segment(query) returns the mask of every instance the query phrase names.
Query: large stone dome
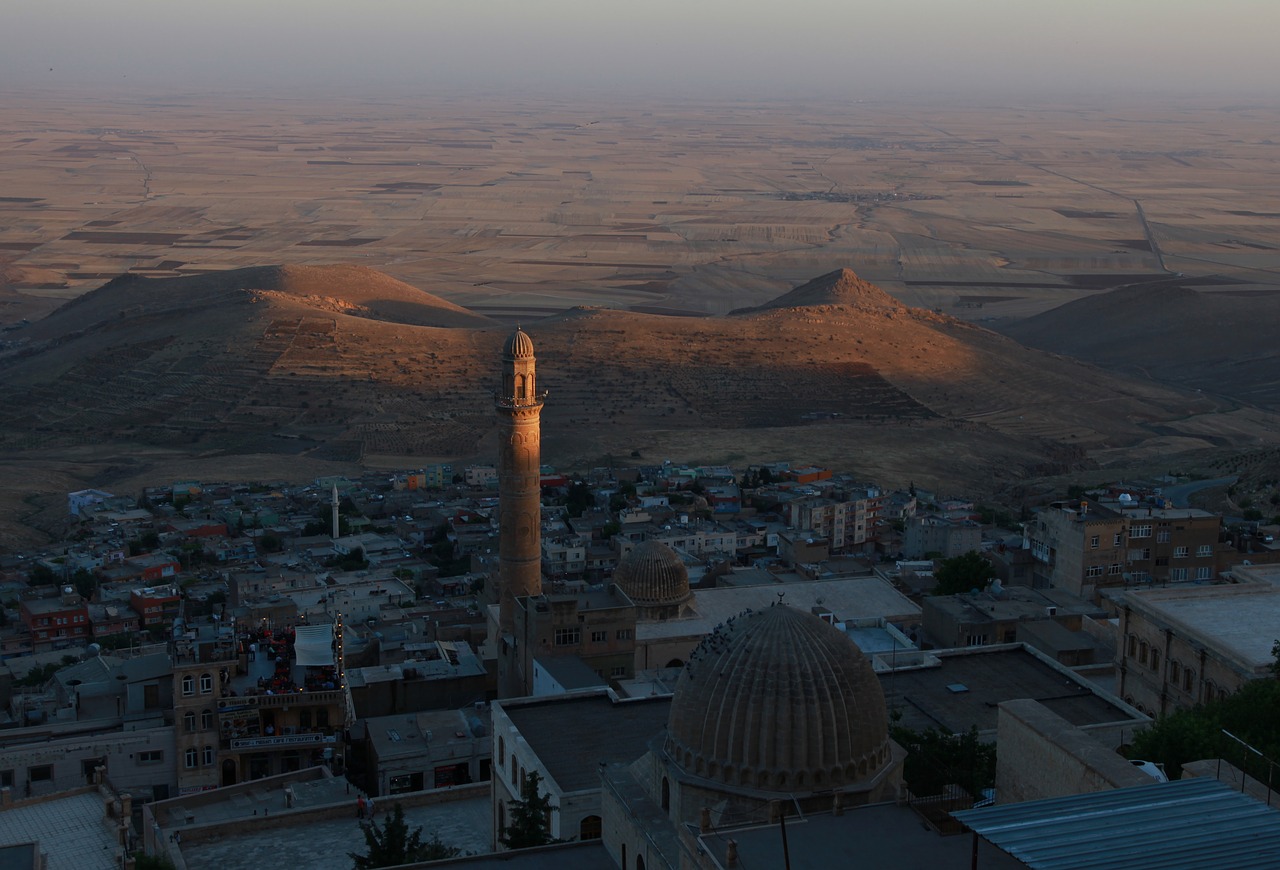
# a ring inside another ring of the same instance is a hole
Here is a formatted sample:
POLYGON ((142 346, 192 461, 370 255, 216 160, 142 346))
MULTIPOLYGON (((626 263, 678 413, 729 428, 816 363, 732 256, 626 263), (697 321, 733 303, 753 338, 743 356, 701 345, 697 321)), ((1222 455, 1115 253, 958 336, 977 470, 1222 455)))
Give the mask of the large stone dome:
POLYGON ((677 684, 670 713, 666 751, 685 772, 731 786, 796 793, 849 786, 869 781, 893 762, 883 691, 868 660, 843 632, 813 615, 781 604, 735 617, 706 638, 692 655, 677 684))
POLYGON ((667 545, 657 541, 645 541, 638 545, 620 561, 614 573, 614 582, 638 605, 643 607, 677 605, 687 601, 691 595, 687 569, 680 557, 667 545))
POLYGON ((531 339, 521 328, 517 327, 515 331, 507 338, 503 350, 504 357, 516 359, 534 358, 534 348, 531 339))

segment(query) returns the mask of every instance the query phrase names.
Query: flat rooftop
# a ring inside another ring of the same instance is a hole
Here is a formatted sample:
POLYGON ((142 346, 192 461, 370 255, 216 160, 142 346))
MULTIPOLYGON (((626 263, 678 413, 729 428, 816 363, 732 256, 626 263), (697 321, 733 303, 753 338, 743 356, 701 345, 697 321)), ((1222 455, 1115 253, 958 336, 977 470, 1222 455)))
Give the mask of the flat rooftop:
POLYGON ((13 845, 38 841, 41 850, 49 856, 46 870, 110 870, 119 866, 119 848, 114 828, 105 822, 103 799, 97 791, 66 797, 47 800, 25 806, 16 806, 0 812, 0 844, 13 845))
POLYGON ((641 641, 672 637, 701 636, 710 632, 718 625, 749 608, 762 609, 777 602, 779 593, 784 593, 783 602, 793 607, 806 610, 819 606, 831 611, 841 621, 870 617, 879 617, 894 622, 911 622, 920 620, 920 608, 883 579, 876 577, 851 577, 838 579, 694 590, 692 605, 696 615, 683 618, 637 623, 636 634, 641 641))
POLYGON ((975 726, 982 732, 995 732, 999 702, 1020 699, 1034 699, 1075 726, 1083 727, 1132 720, 1141 716, 1099 694, 1089 682, 1063 669, 1059 669, 1019 645, 948 652, 933 651, 942 666, 900 670, 879 674, 889 710, 901 712, 901 725, 918 731, 932 726, 960 734, 975 726))
POLYGON ((1124 599, 1138 609, 1169 625, 1188 638, 1201 640, 1204 644, 1221 650, 1251 669, 1265 668, 1275 661, 1271 646, 1280 634, 1280 587, 1259 584, 1137 590, 1126 593, 1124 599))
POLYGON ((502 707, 523 738, 546 767, 551 777, 564 793, 599 788, 599 764, 612 762, 629 763, 646 753, 649 741, 666 727, 671 700, 669 696, 613 702, 606 693, 561 696, 502 707))
MULTIPOLYGON (((250 830, 238 835, 225 835, 214 841, 181 844, 182 854, 188 867, 224 870, 260 870, 278 860, 285 860, 291 867, 304 868, 349 867, 351 863, 347 853, 367 854, 367 846, 355 812, 356 792, 352 788, 350 815, 332 819, 310 819, 297 823, 250 830)), ((464 853, 489 853, 492 816, 489 796, 404 807, 405 820, 410 831, 420 826, 426 839, 435 834, 445 843, 462 849, 464 853)), ((395 802, 388 798, 376 798, 375 811, 380 823, 395 802)))

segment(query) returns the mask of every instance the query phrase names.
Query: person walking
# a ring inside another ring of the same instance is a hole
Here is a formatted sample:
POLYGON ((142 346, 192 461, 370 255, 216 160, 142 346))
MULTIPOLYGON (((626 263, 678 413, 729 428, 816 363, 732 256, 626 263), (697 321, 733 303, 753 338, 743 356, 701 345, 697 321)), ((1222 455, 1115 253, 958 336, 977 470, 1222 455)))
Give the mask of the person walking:
POLYGON ((366 808, 366 801, 364 795, 362 794, 358 796, 357 805, 357 817, 361 819, 365 818, 366 808))

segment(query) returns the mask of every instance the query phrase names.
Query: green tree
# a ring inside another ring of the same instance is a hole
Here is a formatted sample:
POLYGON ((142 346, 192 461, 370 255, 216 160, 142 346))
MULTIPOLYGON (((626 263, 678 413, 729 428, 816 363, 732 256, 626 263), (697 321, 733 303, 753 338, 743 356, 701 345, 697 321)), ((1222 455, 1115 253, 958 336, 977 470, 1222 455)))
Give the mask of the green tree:
POLYGON ((92 599, 97 587, 97 581, 95 576, 86 569, 80 568, 75 571, 71 578, 72 583, 76 589, 77 593, 87 600, 92 599))
POLYGON ((996 746, 980 740, 976 725, 966 733, 952 734, 933 728, 918 731, 897 725, 891 727, 891 736, 908 752, 903 773, 904 779, 915 796, 940 795, 948 784, 958 784, 977 800, 984 789, 994 787, 996 770, 996 746))
POLYGON ((972 550, 961 555, 943 560, 934 575, 936 582, 933 594, 938 595, 962 594, 974 588, 983 589, 993 575, 992 565, 977 552, 972 550))
POLYGON ((1183 764, 1199 759, 1222 757, 1239 766, 1243 763, 1250 774, 1263 781, 1267 779, 1266 763, 1221 735, 1224 728, 1271 759, 1280 759, 1280 679, 1260 679, 1247 682, 1239 691, 1227 697, 1162 717, 1153 725, 1135 736, 1127 753, 1130 758, 1149 760, 1163 764, 1170 778, 1178 778, 1183 764))
POLYGON ((579 517, 594 503, 594 494, 588 485, 584 482, 579 480, 572 483, 568 489, 565 504, 567 508, 567 512, 570 517, 579 517))
POLYGON ((539 785, 542 777, 535 771, 531 771, 524 778, 521 789, 521 798, 510 803, 510 824, 505 827, 499 837, 499 841, 508 848, 514 849, 545 845, 557 841, 550 836, 550 817, 553 810, 550 794, 540 794, 539 785))
POLYGON ((261 535, 258 541, 259 545, 263 552, 270 553, 275 553, 280 552, 283 548, 283 541, 280 536, 273 533, 266 533, 261 535))
POLYGON ((434 833, 428 841, 422 841, 422 827, 409 831, 401 804, 396 802, 391 813, 385 815, 382 827, 373 819, 360 825, 368 850, 368 854, 347 853, 353 859, 355 870, 369 870, 373 868, 394 867, 409 863, 450 858, 457 856, 461 849, 444 844, 434 833))
POLYGON ((140 851, 134 854, 134 864, 135 870, 176 870, 175 866, 168 857, 160 854, 150 855, 140 851))
POLYGON ((49 585, 54 583, 57 579, 53 570, 46 565, 42 564, 37 564, 32 567, 28 573, 28 583, 33 586, 40 585, 49 585))

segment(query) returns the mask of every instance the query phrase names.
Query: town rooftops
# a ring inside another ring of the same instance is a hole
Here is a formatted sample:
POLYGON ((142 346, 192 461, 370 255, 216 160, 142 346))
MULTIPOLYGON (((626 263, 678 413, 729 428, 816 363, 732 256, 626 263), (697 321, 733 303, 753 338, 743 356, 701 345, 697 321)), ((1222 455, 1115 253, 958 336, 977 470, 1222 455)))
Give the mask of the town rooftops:
POLYGON ((1240 584, 1160 588, 1127 591, 1118 596, 1120 603, 1140 611, 1154 621, 1161 622, 1178 631, 1187 638, 1221 650, 1247 669, 1262 671, 1275 661, 1271 646, 1280 632, 1280 587, 1267 584, 1240 584))

